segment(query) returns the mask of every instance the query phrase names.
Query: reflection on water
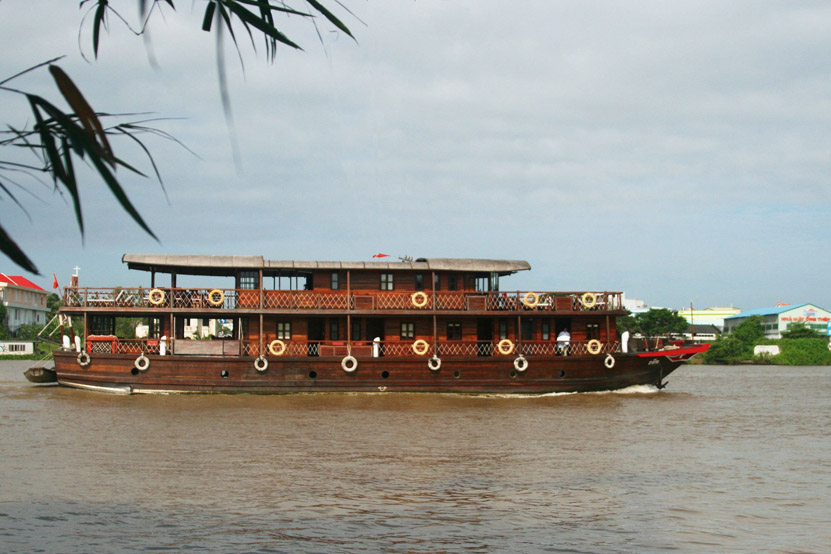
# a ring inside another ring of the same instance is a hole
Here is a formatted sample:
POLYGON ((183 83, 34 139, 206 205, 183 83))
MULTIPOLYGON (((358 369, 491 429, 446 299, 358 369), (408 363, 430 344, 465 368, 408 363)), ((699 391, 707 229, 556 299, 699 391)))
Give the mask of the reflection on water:
POLYGON ((666 390, 647 389, 617 393, 514 397, 419 394, 315 394, 276 396, 115 396, 61 388, 38 388, 0 368, 0 545, 10 551, 187 550, 314 552, 571 551, 575 552, 664 551, 821 552, 831 543, 831 518, 829 514, 831 398, 830 368, 692 367, 674 373, 666 390))

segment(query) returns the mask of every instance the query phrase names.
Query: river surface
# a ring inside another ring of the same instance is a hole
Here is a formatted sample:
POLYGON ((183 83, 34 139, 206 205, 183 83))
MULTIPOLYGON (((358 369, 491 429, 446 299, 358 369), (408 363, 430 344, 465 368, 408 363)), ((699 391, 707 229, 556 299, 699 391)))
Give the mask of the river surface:
POLYGON ((0 362, 0 549, 4 552, 119 552, 144 551, 297 552, 783 552, 831 552, 831 367, 686 366, 670 376, 667 390, 640 388, 619 393, 536 396, 470 396, 427 394, 364 394, 119 396, 26 383, 18 366, 0 362))

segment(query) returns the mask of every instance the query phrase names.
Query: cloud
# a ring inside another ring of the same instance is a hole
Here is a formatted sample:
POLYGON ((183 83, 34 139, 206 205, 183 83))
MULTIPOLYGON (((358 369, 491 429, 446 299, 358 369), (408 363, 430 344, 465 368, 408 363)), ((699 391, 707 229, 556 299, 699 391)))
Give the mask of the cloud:
MULTIPOLYGON (((32 14, 21 3, 0 2, 0 19, 15 22, 1 40, 27 54, 0 60, 0 76, 58 53, 68 53, 63 65, 94 104, 112 111, 142 110, 182 118, 162 125, 200 156, 196 159, 170 143, 155 141, 152 149, 165 179, 170 202, 152 181, 128 178, 128 192, 163 241, 160 247, 129 222, 99 184, 84 183, 85 212, 91 223, 85 245, 30 238, 37 258, 66 265, 81 257, 98 284, 125 278, 118 258, 125 251, 261 254, 269 258, 363 259, 382 248, 400 255, 527 258, 536 270, 515 280, 528 288, 612 288, 668 307, 730 303, 750 308, 785 300, 831 306, 822 278, 831 268, 818 254, 831 237, 825 223, 831 214, 828 125, 831 119, 828 27, 831 11, 825 3, 733 2, 645 2, 636 4, 529 2, 519 7, 497 1, 421 1, 389 5, 375 1, 348 4, 358 18, 345 15, 358 41, 321 26, 322 43, 311 26, 291 22, 306 51, 280 50, 272 65, 242 40, 244 71, 230 49, 225 53, 242 167, 234 167, 217 87, 214 37, 199 30, 198 3, 153 22, 152 45, 162 69, 151 69, 142 42, 113 23, 98 62, 85 63, 77 53, 79 12, 70 4, 54 8, 52 19, 32 14), (798 276, 773 268, 812 267, 798 276)), ((2 209, 26 234, 39 235, 45 217, 72 231, 72 215, 51 200, 49 209, 29 204, 35 224, 28 224, 7 201, 2 209)), ((44 75, 26 77, 25 86, 54 95, 44 75)), ((20 121, 20 109, 5 101, 0 108, 5 121, 20 121)))

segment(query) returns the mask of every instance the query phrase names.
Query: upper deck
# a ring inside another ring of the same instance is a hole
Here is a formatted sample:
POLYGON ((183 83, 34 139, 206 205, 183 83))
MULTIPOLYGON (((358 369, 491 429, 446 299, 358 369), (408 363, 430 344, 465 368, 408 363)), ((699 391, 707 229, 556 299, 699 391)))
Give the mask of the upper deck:
POLYGON ((131 269, 151 272, 150 287, 127 288, 71 287, 64 289, 63 308, 87 311, 143 311, 170 310, 174 311, 275 312, 294 313, 327 312, 385 313, 396 312, 435 312, 500 313, 533 310, 564 313, 593 312, 622 312, 622 293, 602 291, 500 291, 500 277, 530 269, 530 263, 520 260, 425 258, 388 262, 269 261, 259 256, 198 256, 125 254, 121 260, 131 269), (226 288, 181 288, 176 282, 179 275, 195 275, 231 278, 235 286, 226 288), (158 273, 170 275, 170 286, 157 286, 155 277, 158 273))

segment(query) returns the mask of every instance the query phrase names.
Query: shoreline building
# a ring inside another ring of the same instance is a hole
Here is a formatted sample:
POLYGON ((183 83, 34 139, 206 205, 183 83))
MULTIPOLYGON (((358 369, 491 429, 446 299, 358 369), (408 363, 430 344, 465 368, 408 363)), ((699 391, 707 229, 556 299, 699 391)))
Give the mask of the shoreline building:
POLYGON ((687 308, 678 310, 677 314, 685 319, 690 323, 696 326, 716 326, 720 331, 724 329, 726 318, 737 316, 741 313, 740 308, 730 307, 712 307, 705 309, 693 309, 687 308))
POLYGON ((757 315, 761 317, 766 338, 777 339, 782 337, 782 332, 788 330, 794 323, 801 323, 821 334, 825 335, 828 323, 831 319, 831 312, 810 303, 795 305, 779 305, 771 307, 751 310, 726 318, 724 330, 725 334, 732 332, 737 326, 751 316, 757 315))
POLYGON ((14 331, 24 324, 33 324, 44 325, 49 311, 47 304, 48 292, 22 276, 10 276, 0 272, 0 301, 6 307, 7 313, 6 323, 9 330, 14 331))

